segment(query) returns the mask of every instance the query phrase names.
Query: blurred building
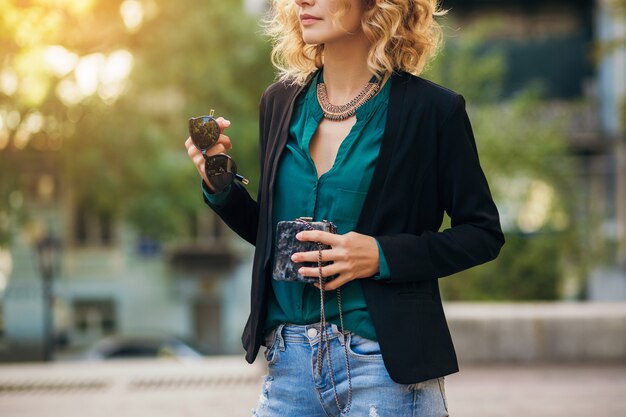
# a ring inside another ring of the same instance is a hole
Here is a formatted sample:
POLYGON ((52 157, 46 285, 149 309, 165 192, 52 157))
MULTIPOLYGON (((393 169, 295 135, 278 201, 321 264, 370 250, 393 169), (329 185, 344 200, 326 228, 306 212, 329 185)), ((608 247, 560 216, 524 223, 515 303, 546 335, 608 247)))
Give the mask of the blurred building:
POLYGON ((609 50, 600 60, 597 71, 598 97, 600 120, 601 149, 595 157, 592 172, 597 172, 599 195, 591 195, 590 200, 606 219, 603 229, 605 235, 614 242, 613 265, 608 265, 605 270, 600 270, 590 278, 589 294, 591 298, 606 299, 626 299, 626 126, 626 51, 626 10, 617 11, 615 3, 608 0, 597 1, 595 17, 596 36, 599 41, 607 45, 613 45, 616 41, 618 46, 609 50))
POLYGON ((512 94, 529 84, 540 83, 548 99, 546 113, 572 115, 568 137, 571 153, 577 160, 578 172, 573 172, 579 181, 584 197, 579 206, 578 219, 592 219, 590 228, 584 231, 584 244, 592 251, 599 245, 608 246, 608 258, 604 265, 591 271, 586 292, 589 299, 606 300, 626 300, 626 145, 624 100, 626 96, 626 18, 610 0, 594 1, 588 0, 553 0, 547 1, 525 0, 490 1, 480 0, 443 0, 443 6, 450 9, 460 28, 480 19, 493 18, 505 23, 490 34, 491 39, 486 42, 485 47, 499 46, 504 50, 507 66, 504 94, 512 94), (617 42, 615 49, 604 51, 604 45, 617 42))
MULTIPOLYGON (((11 220, 13 245, 1 264, 9 266, 1 306, 0 360, 39 360, 50 345, 44 337, 50 313, 54 309, 53 328, 49 336, 57 347, 80 349, 111 333, 175 335, 194 340, 206 353, 235 353, 241 351, 240 332, 247 317, 244 307, 248 305, 249 265, 237 257, 250 251, 247 247, 238 248, 230 230, 215 216, 207 210, 197 214, 197 236, 166 247, 137 235, 124 224, 96 214, 76 199, 72 191, 59 181, 53 159, 39 164, 40 157, 27 151, 14 153, 13 158, 21 158, 17 165, 27 167, 20 174, 25 185, 15 204, 28 206, 32 217, 26 229, 15 219, 11 220), (46 293, 42 278, 40 243, 47 238, 58 239, 59 246, 51 261, 53 306, 46 306, 46 293)), ((202 205, 201 192, 198 184, 198 204, 202 205)))

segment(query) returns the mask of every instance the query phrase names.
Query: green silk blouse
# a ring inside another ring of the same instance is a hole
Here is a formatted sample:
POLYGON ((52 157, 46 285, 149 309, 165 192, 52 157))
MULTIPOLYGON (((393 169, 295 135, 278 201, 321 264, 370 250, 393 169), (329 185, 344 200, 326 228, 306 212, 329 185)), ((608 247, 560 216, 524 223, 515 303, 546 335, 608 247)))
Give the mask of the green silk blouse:
MULTIPOLYGON (((309 144, 323 116, 322 110, 316 98, 316 84, 322 81, 322 71, 318 71, 303 95, 298 98, 295 104, 289 130, 289 138, 279 162, 274 191, 273 216, 273 247, 275 247, 276 225, 280 220, 293 220, 301 216, 313 217, 315 221, 326 219, 336 224, 338 234, 344 234, 354 229, 372 178, 384 131, 391 81, 391 77, 378 93, 356 110, 356 122, 340 145, 333 166, 318 178, 317 170, 309 152, 309 144)), ((320 321, 320 296, 319 289, 310 284, 272 280, 273 292, 270 292, 268 310, 265 325, 266 332, 280 323, 309 324, 320 321)), ((373 340, 378 340, 358 279, 341 285, 342 312, 345 329, 373 340)), ((324 292, 326 321, 340 326, 338 306, 335 290, 324 292)), ((379 257, 379 271, 369 279, 387 279, 390 274, 388 264, 377 240, 379 257)), ((202 190, 209 201, 218 205, 229 195, 231 185, 219 194, 209 194, 202 180, 202 190)))

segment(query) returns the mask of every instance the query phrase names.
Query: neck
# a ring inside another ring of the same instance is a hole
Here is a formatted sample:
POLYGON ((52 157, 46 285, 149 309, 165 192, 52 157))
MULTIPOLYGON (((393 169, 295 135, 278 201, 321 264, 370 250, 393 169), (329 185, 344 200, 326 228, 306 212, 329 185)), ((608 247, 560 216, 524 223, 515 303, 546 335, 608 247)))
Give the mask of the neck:
POLYGON ((324 44, 324 57, 323 62, 324 80, 329 100, 333 103, 339 104, 348 102, 360 91, 373 75, 367 65, 367 56, 371 45, 362 32, 361 33, 345 37, 340 40, 330 43, 324 44))

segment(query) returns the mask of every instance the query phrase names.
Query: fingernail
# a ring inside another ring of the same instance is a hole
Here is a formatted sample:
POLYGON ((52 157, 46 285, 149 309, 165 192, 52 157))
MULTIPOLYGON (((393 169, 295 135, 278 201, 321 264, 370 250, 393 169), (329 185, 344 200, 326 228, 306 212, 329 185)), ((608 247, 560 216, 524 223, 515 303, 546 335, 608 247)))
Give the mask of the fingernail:
POLYGON ((224 122, 224 123, 229 125, 232 123, 230 121, 225 119, 224 122))
POLYGON ((294 261, 296 260, 296 258, 295 254, 291 256, 291 260, 294 261))
POLYGON ((296 238, 299 239, 302 237, 302 233, 298 233, 297 235, 296 233, 296 238))

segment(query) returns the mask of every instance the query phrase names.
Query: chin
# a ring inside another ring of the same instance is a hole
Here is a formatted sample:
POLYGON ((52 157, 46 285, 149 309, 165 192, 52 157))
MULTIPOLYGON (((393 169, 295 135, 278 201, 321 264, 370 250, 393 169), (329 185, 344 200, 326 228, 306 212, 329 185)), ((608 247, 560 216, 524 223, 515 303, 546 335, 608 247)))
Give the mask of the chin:
POLYGON ((349 35, 345 33, 330 33, 326 31, 322 31, 306 30, 306 29, 302 31, 302 40, 308 45, 330 44, 335 42, 352 38, 355 35, 349 35))
POLYGON ((310 45, 316 45, 324 43, 325 42, 321 42, 315 39, 311 39, 306 37, 303 37, 303 40, 305 44, 310 45))
POLYGON ((318 35, 310 33, 303 33, 302 35, 302 39, 306 44, 311 45, 315 45, 319 44, 324 43, 324 38, 318 35))

